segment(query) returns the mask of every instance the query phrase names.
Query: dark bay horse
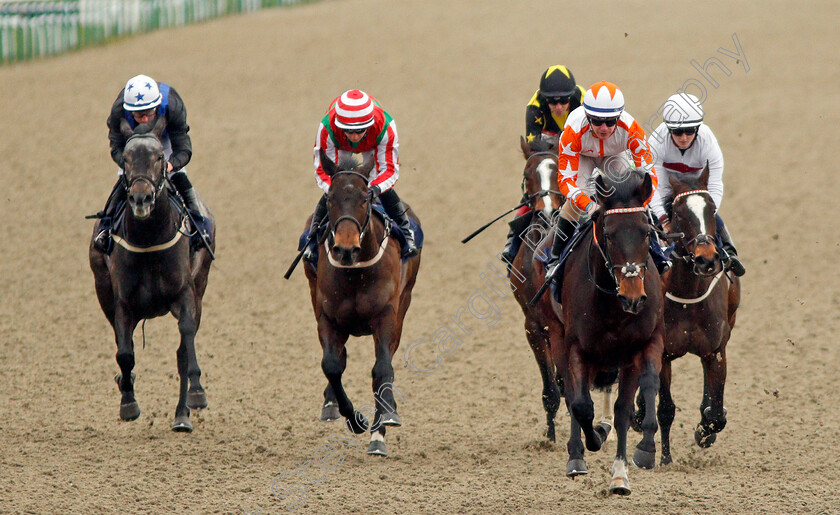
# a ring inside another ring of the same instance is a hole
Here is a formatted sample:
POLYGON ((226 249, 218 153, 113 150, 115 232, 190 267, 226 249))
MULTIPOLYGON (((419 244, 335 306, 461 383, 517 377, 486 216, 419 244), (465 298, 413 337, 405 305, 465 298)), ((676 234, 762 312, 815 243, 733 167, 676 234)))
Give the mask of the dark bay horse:
MULTIPOLYGON (((323 243, 316 271, 312 266, 305 266, 320 342, 323 350, 322 369, 328 381, 324 394, 321 420, 335 420, 340 415, 346 418, 349 427, 356 435, 371 430, 368 454, 387 455, 385 444, 385 426, 401 426, 394 395, 394 373, 392 359, 399 346, 404 318, 409 306, 420 263, 420 255, 403 262, 399 243, 391 236, 381 218, 373 213, 373 197, 368 187, 368 173, 373 163, 358 164, 347 160, 335 164, 321 151, 321 164, 331 180, 327 201, 330 224, 328 234, 323 243), (344 389, 341 378, 346 366, 347 354, 345 344, 350 336, 373 335, 376 360, 372 370, 375 414, 372 426, 361 412, 356 410, 344 389)), ((416 220, 416 215, 408 207, 409 216, 416 220)))
POLYGON ((117 346, 116 359, 121 371, 116 378, 121 393, 120 418, 127 421, 137 419, 141 412, 134 395, 134 352, 133 333, 139 321, 172 313, 177 320, 181 338, 177 354, 177 366, 180 378, 180 392, 172 430, 191 432, 193 428, 189 418, 190 410, 207 407, 205 392, 200 383, 201 372, 196 359, 195 336, 200 323, 202 302, 212 259, 206 248, 192 252, 185 217, 170 198, 164 172, 166 164, 160 138, 166 126, 165 118, 159 117, 152 128, 142 124, 134 132, 124 120, 121 131, 127 140, 124 152, 125 162, 125 183, 128 207, 120 228, 113 234, 114 250, 109 254, 102 253, 94 246, 92 237, 89 249, 90 265, 94 275, 96 292, 103 312, 114 329, 117 346))
MULTIPOLYGON (((550 335, 555 334, 562 340, 563 327, 552 306, 553 299, 552 295, 542 295, 534 306, 530 303, 545 281, 545 260, 548 256, 555 233, 554 228, 559 211, 565 199, 556 187, 558 183, 558 158, 556 145, 541 141, 527 143, 522 137, 520 143, 525 162, 522 189, 529 198, 530 213, 519 217, 514 223, 520 225, 514 229, 523 236, 523 243, 511 265, 509 279, 514 296, 520 305, 525 317, 525 333, 539 368, 543 385, 542 400, 546 416, 546 438, 553 443, 556 439, 555 418, 563 394, 562 375, 557 373, 550 349, 550 335)), ((610 394, 607 390, 605 407, 610 408, 610 394)), ((609 410, 603 417, 611 422, 612 416, 609 410)))
POLYGON ((596 180, 598 207, 582 242, 566 261, 561 294, 562 309, 558 314, 566 331, 560 339, 552 333, 552 352, 558 370, 564 374, 566 404, 572 416, 567 475, 573 477, 588 471, 583 459, 584 447, 579 434, 583 429, 587 450, 600 450, 609 428, 602 425, 593 428, 594 409, 588 389, 598 371, 619 369, 619 389, 614 408, 618 446, 612 468, 611 493, 630 494, 627 472, 626 446, 627 432, 633 412, 634 395, 638 387, 649 406, 643 421, 644 437, 634 454, 634 463, 643 468, 653 468, 655 459, 654 437, 658 426, 652 404, 658 391, 664 332, 662 288, 659 275, 649 256, 648 245, 649 227, 644 205, 653 190, 650 175, 637 170, 629 170, 623 181, 614 181, 599 175, 596 180))
MULTIPOLYGON (((724 389, 727 371, 726 346, 735 323, 736 313, 740 300, 740 278, 725 273, 716 246, 715 204, 707 188, 709 171, 708 165, 698 177, 677 177, 677 173, 669 176, 674 195, 671 210, 671 221, 674 231, 684 235, 677 240, 673 259, 674 265, 667 279, 664 314, 666 327, 665 350, 660 377, 660 395, 658 413, 662 446, 661 465, 672 463, 670 448, 670 430, 675 414, 675 406, 670 392, 672 361, 688 353, 700 356, 704 374, 704 391, 700 407, 701 419, 695 430, 695 441, 701 447, 709 447, 726 424, 726 410, 723 405, 724 389)), ((645 399, 639 398, 639 405, 642 410, 645 399)))

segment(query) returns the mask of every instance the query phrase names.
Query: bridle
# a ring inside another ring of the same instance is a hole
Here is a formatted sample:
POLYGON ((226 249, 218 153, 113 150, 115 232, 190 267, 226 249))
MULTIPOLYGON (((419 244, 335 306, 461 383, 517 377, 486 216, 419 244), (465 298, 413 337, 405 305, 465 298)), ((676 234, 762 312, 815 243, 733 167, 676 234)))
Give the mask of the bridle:
MULTIPOLYGON (((586 266, 589 272, 589 279, 596 287, 601 292, 612 295, 617 295, 619 291, 619 285, 615 278, 615 270, 620 268, 620 272, 624 278, 640 277, 644 283, 647 269, 647 263, 631 263, 627 262, 622 265, 613 265, 608 256, 608 252, 605 252, 597 238, 597 228, 594 222, 592 231, 593 237, 589 242, 590 248, 593 242, 604 260, 605 267, 609 270, 611 276, 616 284, 614 290, 608 290, 598 285, 592 274, 591 261, 591 253, 587 253, 590 258, 590 266, 586 266)), ((603 216, 618 214, 643 213, 648 209, 644 206, 627 208, 616 208, 605 211, 603 216)))
MULTIPOLYGON (((563 198, 563 194, 558 190, 550 189, 537 191, 529 195, 525 190, 525 185, 527 178, 523 176, 521 185, 522 193, 528 195, 528 204, 531 209, 535 211, 531 204, 534 199, 551 194, 556 194, 563 198)), ((526 161, 526 170, 528 169, 528 165, 533 157, 542 156, 546 156, 558 158, 558 154, 551 151, 538 151, 529 155, 526 161)))
MULTIPOLYGON (((713 236, 705 233, 699 233, 693 238, 687 241, 682 241, 682 247, 687 251, 687 255, 678 254, 675 250, 672 254, 675 258, 680 260, 692 266, 692 272, 697 275, 702 276, 712 276, 718 272, 712 272, 707 274, 703 273, 698 273, 696 264, 695 251, 698 246, 706 244, 711 245, 716 247, 716 243, 713 236)), ((711 196, 710 191, 700 189, 683 192, 677 195, 673 198, 672 205, 673 212, 673 205, 680 199, 690 195, 703 194, 711 196)), ((677 223, 677 217, 674 217, 674 222, 677 223)))
MULTIPOLYGON (((338 225, 341 221, 348 220, 354 223, 357 227, 360 233, 359 242, 363 241, 366 232, 370 224, 373 200, 371 194, 367 200, 366 216, 365 217, 364 223, 360 223, 353 215, 341 215, 335 222, 331 222, 330 233, 330 243, 334 242, 335 236, 335 231, 338 225)), ((332 177, 342 174, 350 174, 358 176, 364 180, 366 185, 368 182, 368 178, 359 172, 348 170, 335 172, 332 177)))
MULTIPOLYGON (((127 193, 131 189, 133 185, 139 182, 145 182, 151 187, 153 192, 152 197, 152 204, 154 205, 166 182, 166 175, 165 170, 166 164, 166 160, 161 160, 161 167, 159 179, 156 182, 151 175, 141 174, 132 174, 131 179, 127 179, 123 174, 124 187, 127 193)), ((153 134, 146 133, 142 134, 135 134, 129 137, 126 144, 134 139, 141 138, 152 138, 159 143, 159 139, 153 134)))

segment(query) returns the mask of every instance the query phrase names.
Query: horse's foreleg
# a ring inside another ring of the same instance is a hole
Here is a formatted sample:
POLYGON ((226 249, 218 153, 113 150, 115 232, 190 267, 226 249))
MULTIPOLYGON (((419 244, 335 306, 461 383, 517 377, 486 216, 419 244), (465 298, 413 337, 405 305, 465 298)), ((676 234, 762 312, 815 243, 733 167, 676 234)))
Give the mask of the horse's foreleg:
POLYGON ((342 359, 343 350, 349 335, 335 329, 325 315, 321 314, 318 319, 318 327, 319 339, 322 346, 323 354, 321 366, 334 394, 341 415, 346 418, 349 428, 357 435, 368 430, 368 420, 362 413, 355 411, 352 403, 344 390, 341 379, 346 363, 346 358, 342 359))
POLYGON ((675 417, 675 405, 672 398, 670 388, 672 376, 671 360, 667 360, 662 362, 662 369, 660 375, 660 382, 658 414, 658 419, 660 427, 662 453, 660 464, 665 465, 672 463, 672 458, 670 450, 670 430, 675 417))
MULTIPOLYGON (((660 339, 657 345, 656 341, 647 347, 642 357, 635 360, 632 368, 633 374, 638 374, 638 385, 645 404, 645 414, 642 421, 643 439, 637 446, 633 459, 634 463, 641 468, 650 469, 654 468, 656 448, 654 439, 658 428, 656 416, 656 396, 659 391, 662 353, 662 344, 660 339)), ((631 392, 629 396, 629 402, 626 407, 628 423, 633 409, 631 392)))
POLYGON ((115 308, 114 317, 114 328, 117 347, 116 359, 121 371, 115 378, 121 392, 120 415, 121 419, 128 421, 137 419, 140 414, 140 408, 134 396, 133 382, 135 377, 132 371, 135 364, 135 359, 133 347, 133 333, 138 321, 132 317, 124 306, 118 304, 115 308))
POLYGON ((631 493, 628 475, 628 467, 626 455, 627 443, 627 434, 630 424, 630 420, 633 413, 633 399, 638 383, 638 371, 632 365, 621 370, 619 376, 619 386, 616 401, 614 407, 614 419, 617 442, 615 458, 612 467, 612 477, 610 485, 610 492, 615 494, 626 495, 631 493))
MULTIPOLYGON (((589 371, 585 365, 578 349, 575 347, 570 349, 567 369, 565 375, 566 404, 570 414, 576 420, 584 434, 586 449, 593 452, 600 449, 607 435, 606 428, 599 425, 598 432, 593 428, 594 414, 594 405, 591 398, 589 388, 590 384, 589 371)), ((570 438, 575 438, 575 435, 570 435, 570 438)))
POLYGON ((371 428, 371 440, 367 454, 386 455, 384 436, 386 431, 385 426, 401 426, 401 420, 397 411, 397 404, 394 393, 394 370, 392 364, 392 358, 398 346, 401 333, 401 324, 392 308, 389 308, 384 317, 377 320, 373 327, 376 361, 372 370, 372 385, 376 408, 375 420, 371 428))
POLYGON ((549 351, 549 339, 538 323, 527 320, 525 326, 527 339, 534 354, 541 376, 543 385, 542 396, 542 401, 546 417, 546 438, 553 443, 556 439, 555 424, 554 420, 560 404, 561 395, 557 382, 557 375, 554 364, 549 351))
POLYGON ((700 447, 706 448, 712 445, 716 439, 716 433, 720 432, 726 426, 726 410, 723 404, 725 380, 727 372, 725 346, 719 352, 701 357, 704 370, 704 401, 701 407, 701 421, 695 430, 695 440, 700 447))
POLYGON ((207 407, 207 399, 203 388, 200 383, 201 371, 197 362, 195 343, 195 337, 198 327, 197 312, 194 291, 186 292, 183 302, 172 312, 178 320, 178 325, 181 338, 179 347, 176 354, 180 383, 178 404, 176 408, 175 419, 172 429, 176 431, 192 431, 192 425, 189 420, 190 409, 202 409, 207 407))

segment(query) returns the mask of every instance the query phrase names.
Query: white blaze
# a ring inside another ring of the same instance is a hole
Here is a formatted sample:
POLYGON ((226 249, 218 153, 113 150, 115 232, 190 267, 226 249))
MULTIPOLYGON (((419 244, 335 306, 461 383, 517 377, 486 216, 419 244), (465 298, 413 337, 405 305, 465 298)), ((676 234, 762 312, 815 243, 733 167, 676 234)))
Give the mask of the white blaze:
MULTIPOLYGON (((551 179, 552 171, 551 164, 554 162, 550 159, 543 159, 537 167, 537 171, 540 175, 541 187, 542 190, 547 191, 551 189, 551 179)), ((546 215, 550 216, 552 212, 552 207, 550 195, 544 195, 542 201, 543 199, 544 206, 543 210, 546 215)))
POLYGON ((706 203, 704 198, 699 195, 690 195, 686 200, 686 204, 689 210, 697 219, 699 223, 699 234, 709 234, 706 229, 704 216, 703 215, 706 203))

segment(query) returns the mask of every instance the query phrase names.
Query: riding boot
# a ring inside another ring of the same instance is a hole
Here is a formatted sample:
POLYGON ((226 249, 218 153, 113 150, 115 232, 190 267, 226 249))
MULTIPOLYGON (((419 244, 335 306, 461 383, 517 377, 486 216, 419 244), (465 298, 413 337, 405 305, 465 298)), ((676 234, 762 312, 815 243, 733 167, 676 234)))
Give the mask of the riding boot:
POLYGON ((317 254, 318 236, 316 233, 327 212, 326 202, 327 198, 325 193, 319 201, 312 216, 310 227, 308 232, 309 236, 308 242, 303 254, 303 258, 306 262, 314 264, 317 262, 317 254))
POLYGON ((672 264, 661 247, 656 233, 652 229, 649 239, 649 251, 655 265, 661 276, 670 269, 672 264))
POLYGON ((379 197, 385 210, 389 217, 395 221, 402 231, 406 240, 406 249, 402 257, 407 258, 413 257, 419 254, 419 250, 415 242, 414 233, 410 226, 410 222, 407 211, 396 192, 393 188, 380 194, 379 197))
POLYGON ((744 266, 741 262, 737 255, 737 250, 727 229, 720 215, 716 214, 717 232, 720 238, 723 252, 722 260, 725 264, 727 270, 731 270, 735 276, 739 277, 744 275, 746 271, 744 266))
POLYGON ((556 280, 559 288, 561 276, 559 272, 562 270, 560 260, 562 254, 567 245, 571 240, 576 228, 576 223, 568 220, 559 216, 551 250, 551 255, 548 267, 546 273, 546 280, 556 280))
MULTIPOLYGON (((520 235, 530 224, 532 217, 532 213, 527 206, 517 210, 517 215, 509 224, 510 228, 507 237, 507 241, 501 254, 502 261, 509 265, 514 261, 522 242, 520 235)), ((524 194, 519 204, 525 203, 528 200, 529 196, 524 194)))
POLYGON ((109 253, 112 247, 111 230, 113 226, 113 221, 119 205, 126 200, 127 194, 122 177, 120 177, 114 186, 103 211, 96 214, 100 218, 97 230, 97 234, 94 240, 94 247, 104 253, 109 253))
POLYGON ((202 203, 185 172, 181 170, 172 174, 169 179, 176 189, 183 200, 185 206, 190 212, 197 226, 196 229, 202 233, 209 244, 211 237, 211 227, 202 203))

